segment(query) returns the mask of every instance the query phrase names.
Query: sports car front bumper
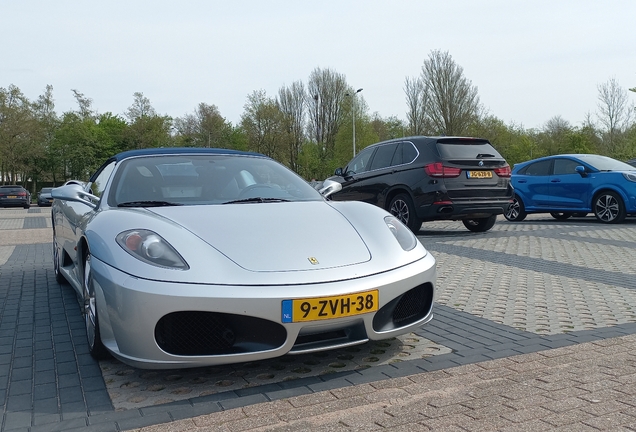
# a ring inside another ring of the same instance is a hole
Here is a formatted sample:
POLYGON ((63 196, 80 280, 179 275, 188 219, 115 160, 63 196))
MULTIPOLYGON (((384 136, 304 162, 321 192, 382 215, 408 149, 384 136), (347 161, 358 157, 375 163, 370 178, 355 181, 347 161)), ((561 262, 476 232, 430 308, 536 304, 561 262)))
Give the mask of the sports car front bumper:
POLYGON ((94 258, 92 264, 101 337, 104 344, 115 357, 128 365, 148 369, 165 369, 203 366, 252 361, 292 354, 329 349, 389 338, 412 331, 432 319, 436 271, 434 258, 428 253, 424 258, 410 264, 386 272, 333 282, 274 286, 270 285, 256 286, 173 283, 137 278, 122 272, 94 258), (360 315, 305 322, 283 322, 283 300, 339 296, 347 294, 365 292, 378 289, 378 310, 360 315), (209 339, 216 341, 214 348, 204 347, 209 339), (185 347, 182 341, 190 341, 185 347))

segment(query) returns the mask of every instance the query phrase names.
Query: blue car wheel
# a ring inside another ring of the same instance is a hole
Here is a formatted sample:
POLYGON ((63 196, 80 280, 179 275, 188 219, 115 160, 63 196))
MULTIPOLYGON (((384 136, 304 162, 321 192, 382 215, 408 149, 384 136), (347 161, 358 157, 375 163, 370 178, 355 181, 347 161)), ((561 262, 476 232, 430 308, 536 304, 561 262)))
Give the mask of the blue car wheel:
POLYGON ((508 221, 515 222, 519 222, 524 220, 527 215, 525 211, 525 207, 521 199, 516 195, 515 195, 511 204, 506 212, 504 212, 504 216, 508 221))
POLYGON ((626 212, 624 204, 620 196, 616 193, 612 191, 603 191, 594 198, 593 210, 596 217, 600 222, 607 223, 619 223, 623 222, 626 216, 626 212))

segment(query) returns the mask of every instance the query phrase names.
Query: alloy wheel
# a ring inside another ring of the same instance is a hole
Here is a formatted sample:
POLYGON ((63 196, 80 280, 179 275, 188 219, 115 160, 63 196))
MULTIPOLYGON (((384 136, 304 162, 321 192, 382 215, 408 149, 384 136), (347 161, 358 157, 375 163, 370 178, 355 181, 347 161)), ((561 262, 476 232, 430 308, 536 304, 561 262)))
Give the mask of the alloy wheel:
POLYGON ((409 218, 410 215, 409 208, 406 202, 398 199, 393 202, 390 209, 390 213, 399 219, 403 223, 408 226, 409 218))
POLYGON ((91 350, 95 347, 96 333, 96 307, 94 291, 91 286, 92 282, 91 267, 91 257, 89 253, 86 258, 84 267, 83 290, 83 312, 85 320, 85 324, 89 346, 91 350))
POLYGON ((595 202, 595 213, 597 218, 601 221, 607 223, 611 223, 617 221, 621 216, 622 209, 621 204, 616 196, 610 193, 605 193, 598 197, 595 202))

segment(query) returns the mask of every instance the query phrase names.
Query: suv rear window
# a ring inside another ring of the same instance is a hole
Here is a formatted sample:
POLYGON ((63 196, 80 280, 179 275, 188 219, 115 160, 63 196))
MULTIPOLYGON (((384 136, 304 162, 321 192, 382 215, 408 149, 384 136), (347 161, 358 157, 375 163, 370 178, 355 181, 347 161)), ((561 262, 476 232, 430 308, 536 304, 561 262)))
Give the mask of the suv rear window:
POLYGON ((502 158, 502 157, 491 144, 483 140, 439 140, 437 143, 437 148, 442 158, 447 159, 464 159, 487 158, 502 158))

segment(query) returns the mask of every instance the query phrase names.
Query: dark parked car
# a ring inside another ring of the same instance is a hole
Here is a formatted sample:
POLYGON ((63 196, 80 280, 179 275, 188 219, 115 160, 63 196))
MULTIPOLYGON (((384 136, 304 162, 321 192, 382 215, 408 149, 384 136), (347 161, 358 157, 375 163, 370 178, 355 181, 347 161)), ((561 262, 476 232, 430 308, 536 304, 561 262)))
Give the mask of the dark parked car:
POLYGON ((521 221, 530 213, 550 213, 555 219, 564 220, 574 216, 580 216, 592 212, 599 221, 606 223, 621 223, 628 214, 636 214, 636 168, 626 163, 604 156, 589 154, 565 154, 545 157, 521 163, 515 165, 512 174, 512 183, 515 189, 514 203, 504 215, 510 221, 521 221))
POLYGON ((631 159, 626 162, 627 163, 631 165, 632 166, 636 167, 636 157, 635 159, 631 159))
POLYGON ((461 220, 469 230, 477 232, 487 231, 495 225, 497 215, 503 214, 512 202, 513 190, 510 184, 511 171, 507 162, 486 139, 455 137, 430 137, 418 136, 380 142, 364 149, 350 161, 346 167, 337 169, 334 176, 329 178, 342 184, 342 190, 330 196, 334 200, 356 200, 368 202, 385 209, 397 217, 413 231, 418 232, 423 221, 446 220, 461 220))
POLYGON ((44 187, 46 188, 42 188, 38 194, 37 198, 37 202, 38 206, 51 206, 53 201, 53 199, 51 195, 51 192, 53 188, 49 187, 44 187))
POLYGON ((26 209, 30 208, 31 196, 30 192, 21 186, 15 185, 2 185, 0 188, 0 207, 12 207, 10 206, 18 207, 16 206, 22 207, 26 209))

